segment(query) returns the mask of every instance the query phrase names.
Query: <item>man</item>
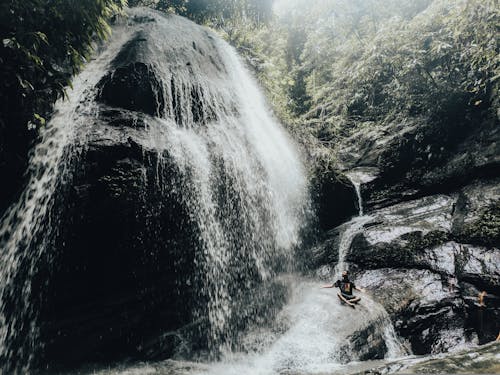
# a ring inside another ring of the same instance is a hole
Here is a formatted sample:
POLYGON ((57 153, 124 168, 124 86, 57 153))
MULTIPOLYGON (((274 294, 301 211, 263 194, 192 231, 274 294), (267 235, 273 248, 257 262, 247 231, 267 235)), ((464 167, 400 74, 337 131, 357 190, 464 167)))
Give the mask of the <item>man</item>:
POLYGON ((360 301, 360 297, 357 297, 352 294, 354 289, 359 291, 364 292, 364 289, 356 287, 354 283, 350 281, 348 275, 348 271, 342 271, 342 280, 337 280, 334 284, 321 286, 324 288, 330 288, 337 287, 340 289, 340 293, 338 293, 338 297, 344 302, 350 306, 354 308, 356 303, 360 301))

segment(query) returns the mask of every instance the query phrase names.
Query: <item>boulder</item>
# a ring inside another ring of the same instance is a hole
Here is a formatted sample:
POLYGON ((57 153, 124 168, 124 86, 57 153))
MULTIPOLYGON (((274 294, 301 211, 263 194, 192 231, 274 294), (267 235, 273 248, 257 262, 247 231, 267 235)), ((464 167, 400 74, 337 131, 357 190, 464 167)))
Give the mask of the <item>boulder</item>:
POLYGON ((357 214, 357 197, 355 189, 352 183, 346 175, 333 168, 320 168, 315 171, 311 184, 313 200, 316 208, 318 224, 322 231, 326 231, 331 229, 346 221, 357 214))
POLYGON ((377 167, 380 172, 378 178, 364 186, 365 206, 369 209, 375 209, 395 204, 399 202, 437 193, 446 193, 456 190, 478 178, 487 179, 500 177, 500 130, 498 117, 493 113, 472 111, 468 117, 442 120, 419 118, 411 118, 382 125, 374 125, 368 129, 364 127, 348 138, 340 142, 336 147, 340 170, 346 170, 358 167, 377 167))
MULTIPOLYGON (((421 354, 447 351, 470 341, 485 342, 494 338, 500 328, 498 321, 500 289, 499 285, 500 263, 500 249, 479 241, 479 237, 469 230, 470 226, 482 227, 486 226, 483 211, 496 202, 498 187, 495 180, 489 182, 478 182, 451 194, 433 195, 401 203, 370 212, 361 228, 354 234, 345 258, 357 276, 356 283, 370 290, 374 298, 386 308, 394 322, 398 334, 408 340, 414 353, 421 354), (481 291, 486 291, 485 307, 478 306, 478 296, 481 291)), ((328 232, 326 240, 314 248, 310 254, 319 275, 336 265, 341 238, 356 224, 356 220, 342 224, 328 232)))
POLYGON ((439 275, 428 270, 379 268, 381 269, 361 272, 356 280, 357 284, 368 289, 373 298, 384 306, 393 319, 395 328, 398 334, 410 342, 412 353, 417 354, 438 353, 449 350, 465 342, 467 338, 471 339, 471 333, 466 330, 465 309, 456 285, 453 284, 453 278, 443 278, 439 275))
POLYGON ((97 120, 86 142, 86 151, 79 161, 80 167, 74 174, 71 186, 65 197, 66 207, 62 210, 61 227, 54 253, 52 274, 44 293, 44 309, 41 315, 42 325, 42 339, 45 343, 44 360, 49 363, 70 364, 85 358, 96 360, 108 360, 126 355, 148 357, 157 355, 148 342, 162 336, 162 354, 172 355, 182 343, 192 342, 191 337, 203 321, 191 316, 196 299, 194 250, 198 246, 196 233, 188 211, 177 191, 167 188, 181 182, 174 166, 162 162, 162 170, 158 172, 159 158, 168 159, 168 154, 161 154, 150 148, 138 129, 126 127, 127 121, 120 127, 97 120))
POLYGON ((492 374, 500 372, 500 368, 498 359, 500 355, 500 343, 492 343, 487 345, 463 349, 461 351, 422 360, 409 359, 393 362, 376 369, 372 369, 369 373, 379 374, 392 373, 418 374, 433 374, 444 373, 448 374, 455 373, 477 373, 492 374))
POLYGON ((144 9, 130 9, 126 27, 117 30, 104 55, 90 71, 102 77, 97 84, 87 84, 82 94, 75 98, 75 136, 69 138, 64 168, 68 169, 56 186, 53 208, 54 233, 47 237, 47 250, 38 264, 26 262, 26 267, 32 267, 34 275, 31 287, 36 305, 36 325, 40 343, 34 366, 56 369, 91 362, 109 362, 123 358, 160 359, 182 354, 192 358, 217 358, 223 348, 237 345, 238 335, 257 320, 264 322, 274 316, 285 300, 286 289, 273 284, 274 277, 291 263, 291 253, 300 241, 303 218, 298 215, 308 212, 307 186, 298 155, 260 101, 250 107, 244 100, 242 89, 258 89, 251 84, 239 86, 233 75, 244 72, 228 47, 210 31, 184 18, 144 9), (250 110, 259 112, 263 132, 273 129, 264 145, 251 115, 250 110), (286 183, 283 165, 294 169, 293 187, 286 183), (284 152, 284 160, 268 153, 271 147, 284 152))
MULTIPOLYGON (((166 119, 162 118, 168 111, 170 125, 182 126, 188 120, 199 121, 200 97, 189 95, 179 96, 181 92, 189 92, 189 87, 172 86, 182 79, 195 84, 204 83, 208 76, 215 81, 225 74, 213 37, 207 30, 181 17, 165 16, 151 10, 134 9, 127 19, 130 40, 111 53, 118 53, 98 84, 87 90, 78 109, 86 119, 84 136, 76 137, 69 147, 80 151, 71 154, 71 171, 58 186, 53 210, 57 212, 58 228, 51 245, 50 260, 39 266, 33 282, 35 290, 40 290, 39 324, 42 358, 36 358, 44 366, 65 367, 88 361, 110 361, 123 357, 148 358, 169 357, 181 351, 204 351, 208 346, 208 306, 200 291, 203 287, 202 265, 195 251, 202 248, 200 230, 187 199, 196 195, 194 184, 185 180, 189 177, 165 146, 166 119), (177 40, 165 40, 176 32, 177 40), (90 102, 93 111, 85 112, 90 102), (158 60, 165 64, 158 70, 158 60)), ((240 280, 251 287, 255 281, 256 272, 238 269, 243 274, 252 276, 240 280)), ((236 281, 231 292, 235 299, 239 285, 236 281)), ((205 105, 213 105, 207 98, 205 105)))

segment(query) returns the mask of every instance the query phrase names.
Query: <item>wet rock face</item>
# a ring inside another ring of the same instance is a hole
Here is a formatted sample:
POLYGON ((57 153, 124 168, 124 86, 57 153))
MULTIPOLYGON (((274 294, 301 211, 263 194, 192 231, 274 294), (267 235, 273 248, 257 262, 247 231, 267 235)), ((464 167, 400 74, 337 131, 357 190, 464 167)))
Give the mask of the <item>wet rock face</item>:
MULTIPOLYGON (((377 178, 360 186, 365 209, 372 218, 353 239, 346 260, 357 273, 356 283, 369 289, 376 300, 386 307, 390 314, 398 334, 407 339, 414 354, 437 353, 455 348, 465 342, 487 342, 494 339, 500 330, 498 321, 500 288, 498 277, 500 266, 500 167, 500 130, 497 117, 486 113, 479 114, 474 123, 455 121, 437 123, 429 120, 415 119, 385 127, 374 127, 360 131, 338 145, 339 170, 350 170, 360 167, 378 168, 377 178), (478 307, 478 296, 482 291, 486 292, 485 307, 478 307)), ((342 234, 350 224, 345 223, 327 232, 325 241, 313 249, 310 256, 313 266, 322 270, 322 265, 334 266, 338 258, 337 251, 342 234)))
MULTIPOLYGON (((500 325, 497 318, 500 312, 500 249, 494 246, 496 237, 484 235, 484 230, 495 230, 495 216, 489 208, 496 203, 499 196, 498 179, 487 182, 477 182, 448 195, 433 195, 387 207, 370 213, 371 218, 353 238, 346 260, 357 275, 356 284, 367 288, 376 301, 380 302, 389 312, 399 335, 408 340, 413 352, 417 354, 436 353, 450 350, 466 342, 487 342, 494 339, 500 330, 500 325), (486 294, 484 308, 478 305, 478 296, 484 290, 486 294)), ((345 223, 327 233, 327 239, 310 253, 316 267, 326 264, 335 265, 340 238, 350 224, 345 223)))
POLYGON ((378 367, 372 368, 367 371, 356 373, 356 375, 368 374, 382 374, 393 373, 416 374, 474 374, 478 373, 491 374, 495 374, 499 372, 500 368, 498 359, 500 350, 500 343, 489 343, 491 344, 466 349, 430 358, 407 358, 393 361, 378 367))
POLYGON ((99 73, 92 82, 87 80, 71 111, 78 119, 74 128, 75 137, 68 140, 68 171, 55 194, 58 221, 45 264, 36 268, 37 291, 42 290, 37 305, 41 359, 35 366, 73 366, 82 362, 109 361, 126 358, 162 359, 178 354, 187 357, 216 358, 224 348, 237 346, 240 333, 258 320, 262 324, 272 319, 285 301, 285 288, 275 285, 274 278, 292 263, 293 251, 298 247, 309 211, 306 180, 299 154, 264 106, 258 90, 229 46, 206 29, 180 17, 168 16, 148 9, 132 9, 122 33, 111 40, 113 48, 104 51, 90 71, 99 73))
POLYGON ((353 185, 349 179, 340 172, 333 170, 316 171, 316 176, 312 184, 314 190, 312 193, 315 204, 318 217, 318 223, 322 231, 326 231, 331 229, 346 221, 357 214, 356 199, 356 193, 353 185))
POLYGON ((174 166, 157 171, 158 155, 147 150, 130 128, 129 139, 123 139, 124 129, 97 123, 98 130, 89 137, 87 152, 80 162, 82 166, 75 175, 67 200, 71 205, 64 210, 57 252, 53 256, 56 264, 45 295, 45 310, 42 314, 42 336, 46 342, 45 359, 48 363, 71 364, 86 358, 104 360, 125 355, 147 357, 152 350, 147 345, 161 332, 176 332, 170 336, 177 340, 161 346, 170 356, 181 342, 189 342, 197 326, 181 331, 176 330, 194 321, 191 315, 194 301, 194 254, 192 250, 199 246, 187 209, 175 191, 157 189, 161 185, 169 186, 178 176, 174 166), (67 353, 63 359, 59 353, 67 353), (106 138, 101 138, 104 130, 106 138))
POLYGON ((376 270, 362 272, 357 283, 366 287, 376 300, 382 304, 393 318, 396 331, 403 337, 409 341, 413 353, 417 354, 438 353, 447 351, 471 339, 471 332, 465 328, 466 324, 465 308, 456 285, 454 285, 452 278, 443 278, 439 275, 427 270, 398 270, 384 268, 376 270))
POLYGON ((338 145, 339 168, 346 170, 358 167, 377 167, 380 171, 379 177, 363 187, 366 207, 375 209, 434 193, 447 193, 470 183, 472 179, 481 178, 489 179, 497 176, 500 165, 500 132, 499 119, 495 113, 474 112, 472 115, 439 121, 431 119, 412 119, 360 131, 338 145))
POLYGON ((146 114, 159 116, 164 111, 164 100, 161 83, 155 75, 153 68, 141 62, 137 62, 124 66, 120 66, 113 72, 104 77, 99 85, 100 89, 98 100, 103 103, 111 106, 141 112, 146 114))
MULTIPOLYGON (((139 358, 165 358, 181 351, 196 350, 207 347, 206 336, 207 322, 206 303, 198 298, 197 290, 201 284, 196 269, 195 250, 201 247, 199 229, 185 201, 192 193, 168 150, 159 151, 155 146, 155 139, 145 130, 159 122, 165 109, 164 87, 172 83, 165 82, 150 62, 151 49, 157 30, 147 25, 159 20, 133 17, 129 22, 146 26, 126 44, 96 88, 97 115, 88 117, 90 131, 78 140, 83 151, 74 162, 78 166, 65 184, 69 187, 58 193, 62 224, 56 237, 51 259, 51 267, 40 270, 40 279, 49 280, 42 290, 43 305, 40 314, 40 339, 45 345, 40 363, 63 367, 84 361, 107 361, 128 356, 139 358)), ((198 34, 201 28, 186 20, 176 17, 173 21, 198 34)), ((186 46, 179 45, 179 51, 193 49, 191 43, 186 46)), ((186 59, 179 72, 186 68, 186 59)), ((169 113, 176 121, 181 119, 169 113)))
POLYGON ((362 361, 381 359, 383 359, 387 353, 388 350, 385 341, 383 332, 382 332, 380 323, 376 320, 363 329, 355 332, 346 339, 346 345, 340 348, 341 353, 339 357, 345 360, 345 362, 357 360, 362 361))

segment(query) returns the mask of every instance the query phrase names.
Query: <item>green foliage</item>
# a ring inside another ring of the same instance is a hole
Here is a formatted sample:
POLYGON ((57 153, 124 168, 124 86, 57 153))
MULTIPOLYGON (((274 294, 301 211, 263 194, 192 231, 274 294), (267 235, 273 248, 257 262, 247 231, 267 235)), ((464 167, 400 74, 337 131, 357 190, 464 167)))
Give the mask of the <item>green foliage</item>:
POLYGON ((363 120, 378 120, 387 116, 399 114, 408 115, 428 115, 430 111, 436 111, 445 106, 448 98, 463 95, 468 97, 468 104, 473 105, 487 99, 495 76, 499 73, 498 46, 493 19, 499 20, 500 13, 492 2, 467 1, 463 7, 451 8, 448 2, 435 1, 425 12, 416 16, 409 22, 399 19, 390 20, 378 29, 373 37, 361 39, 352 50, 358 49, 359 56, 355 59, 351 51, 336 64, 331 75, 334 80, 334 85, 325 82, 320 89, 321 97, 315 95, 311 115, 315 116, 318 112, 318 108, 325 108, 323 97, 328 96, 330 100, 326 105, 326 115, 341 115, 350 119, 363 120))
POLYGON ((479 216, 479 219, 466 225, 463 229, 460 239, 465 242, 479 243, 483 245, 500 247, 500 199, 484 209, 479 216))
POLYGON ((146 6, 154 8, 158 10, 174 13, 187 17, 201 23, 206 23, 219 28, 227 27, 231 24, 249 20, 255 23, 260 23, 268 20, 272 13, 272 8, 273 0, 133 0, 128 2, 130 6, 146 6))
POLYGON ((403 117, 440 117, 458 107, 465 107, 465 111, 494 107, 500 79, 500 57, 498 33, 500 25, 500 8, 497 0, 420 0, 416 1, 378 0, 320 0, 313 2, 305 0, 283 0, 277 16, 271 24, 256 31, 252 28, 239 30, 231 40, 248 56, 279 115, 284 122, 306 124, 320 143, 328 147, 360 126, 384 124, 403 117))
POLYGON ((65 87, 71 84, 71 78, 80 68, 90 53, 94 42, 106 36, 110 31, 107 20, 125 5, 126 0, 2 0, 0 5, 0 173, 3 179, 0 189, 0 211, 2 211, 19 190, 23 183, 30 148, 39 128, 45 125, 48 116, 56 99, 65 94, 65 87))
POLYGON ((0 124, 10 122, 10 116, 14 114, 18 120, 23 119, 22 124, 28 121, 33 125, 43 125, 45 121, 41 113, 45 113, 58 96, 64 95, 64 87, 70 84, 71 76, 77 72, 91 52, 93 41, 107 37, 110 31, 107 20, 125 4, 125 0, 27 0, 19 1, 11 0, 0 3, 0 63, 2 67, 0 74, 0 124))

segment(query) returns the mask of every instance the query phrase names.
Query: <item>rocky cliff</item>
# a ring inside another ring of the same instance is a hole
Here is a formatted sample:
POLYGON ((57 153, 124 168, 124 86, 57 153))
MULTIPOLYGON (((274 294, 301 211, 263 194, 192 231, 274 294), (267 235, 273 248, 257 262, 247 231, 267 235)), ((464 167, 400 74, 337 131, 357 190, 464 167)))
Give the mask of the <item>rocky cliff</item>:
MULTIPOLYGON (((469 118, 457 118, 451 114, 445 120, 415 119, 360 130, 337 146, 338 170, 344 173, 369 168, 373 175, 371 180, 361 185, 360 192, 364 208, 370 218, 353 238, 346 259, 355 273, 358 284, 366 286, 373 297, 384 305, 394 321, 396 330, 407 342, 415 354, 446 352, 469 342, 485 343, 494 339, 500 331, 500 129, 498 112, 493 108, 468 111, 469 118), (480 306, 479 295, 484 292, 484 306, 480 306)), ((311 254, 319 274, 329 275, 328 270, 338 260, 337 251, 341 237, 351 223, 345 223, 328 231, 322 244, 314 248, 311 254)), ((335 204, 327 201, 324 205, 335 204)))
POLYGON ((1 259, 6 267, 0 271, 0 367, 7 372, 24 371, 34 366, 75 366, 85 361, 95 362, 129 358, 157 359, 183 354, 192 358, 216 359, 222 350, 234 346, 238 335, 257 319, 264 324, 283 304, 286 291, 274 276, 290 267, 309 214, 308 184, 297 147, 271 115, 258 88, 231 47, 210 30, 177 16, 139 8, 129 10, 126 18, 118 20, 110 40, 77 78, 67 101, 60 101, 39 143, 34 148, 27 187, 17 203, 10 207, 0 223, 0 244, 6 249, 1 259))

